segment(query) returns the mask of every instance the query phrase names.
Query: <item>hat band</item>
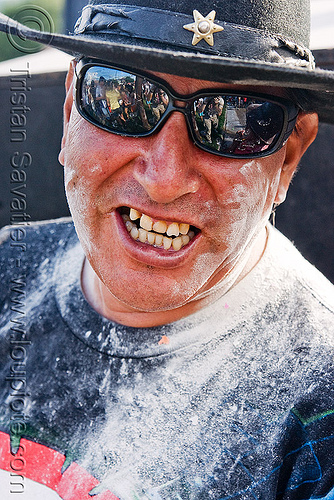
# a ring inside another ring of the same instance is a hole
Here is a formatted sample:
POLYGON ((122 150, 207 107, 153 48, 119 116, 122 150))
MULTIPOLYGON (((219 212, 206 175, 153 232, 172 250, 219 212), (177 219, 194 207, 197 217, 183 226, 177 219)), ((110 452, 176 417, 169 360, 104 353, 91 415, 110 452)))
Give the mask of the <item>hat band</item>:
POLYGON ((192 17, 182 13, 129 5, 109 4, 96 4, 83 7, 82 14, 75 26, 75 34, 113 35, 117 38, 122 37, 141 39, 146 45, 148 40, 183 51, 207 53, 230 58, 288 65, 314 69, 314 60, 311 52, 308 48, 290 41, 279 35, 269 35, 262 30, 215 20, 215 24, 224 29, 214 34, 214 44, 211 48, 203 39, 198 43, 195 49, 192 45, 192 34, 184 28, 184 25, 194 22, 192 17))

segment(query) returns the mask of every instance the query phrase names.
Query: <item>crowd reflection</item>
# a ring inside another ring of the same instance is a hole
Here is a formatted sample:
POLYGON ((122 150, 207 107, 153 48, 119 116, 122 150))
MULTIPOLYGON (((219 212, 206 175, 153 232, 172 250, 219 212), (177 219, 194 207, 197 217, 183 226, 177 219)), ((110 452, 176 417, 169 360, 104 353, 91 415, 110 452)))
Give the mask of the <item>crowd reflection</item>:
MULTIPOLYGON (((223 152, 243 155, 265 150, 276 139, 278 132, 281 128, 283 117, 281 109, 275 104, 246 97, 217 95, 199 98, 192 103, 191 118, 193 133, 197 141, 211 149, 223 152)), ((82 94, 82 103, 86 113, 108 129, 135 135, 140 135, 151 130, 157 124, 164 114, 169 104, 169 97, 163 89, 145 78, 114 69, 107 68, 104 76, 98 74, 95 67, 91 67, 87 72, 83 81, 82 94)))
POLYGON ((111 78, 107 79, 101 75, 98 79, 94 79, 94 68, 91 68, 91 74, 86 76, 82 90, 84 104, 86 112, 93 117, 98 116, 100 122, 108 127, 120 131, 137 133, 141 133, 151 130, 160 119, 166 110, 168 103, 168 95, 160 88, 141 77, 134 77, 120 71, 115 71, 111 78))

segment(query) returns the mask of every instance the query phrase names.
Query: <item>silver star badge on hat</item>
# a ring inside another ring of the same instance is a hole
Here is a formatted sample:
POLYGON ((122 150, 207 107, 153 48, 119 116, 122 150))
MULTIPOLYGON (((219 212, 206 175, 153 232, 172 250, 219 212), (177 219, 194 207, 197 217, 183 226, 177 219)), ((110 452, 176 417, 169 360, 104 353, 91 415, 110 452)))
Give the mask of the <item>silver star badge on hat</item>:
POLYGON ((214 23, 216 12, 213 10, 205 17, 200 14, 197 10, 193 10, 194 21, 196 22, 190 24, 184 25, 183 28, 190 31, 194 33, 192 41, 192 45, 196 45, 200 40, 204 39, 210 46, 214 46, 213 33, 222 31, 224 28, 214 23))

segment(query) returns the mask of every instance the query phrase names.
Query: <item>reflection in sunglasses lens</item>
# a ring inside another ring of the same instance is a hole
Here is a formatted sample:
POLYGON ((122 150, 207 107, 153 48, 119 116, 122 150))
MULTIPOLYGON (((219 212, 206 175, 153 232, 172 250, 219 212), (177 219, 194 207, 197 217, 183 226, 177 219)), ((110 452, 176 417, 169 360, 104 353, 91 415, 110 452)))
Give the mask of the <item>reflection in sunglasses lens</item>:
POLYGON ((224 154, 233 154, 238 155, 253 154, 268 150, 274 145, 282 130, 284 119, 283 111, 278 105, 258 99, 241 96, 220 96, 203 97, 195 101, 193 107, 193 125, 197 140, 209 149, 215 150, 224 154))
MULTIPOLYGON (((192 102, 190 110, 190 121, 195 142, 210 151, 231 155, 250 155, 269 151, 275 144, 282 131, 284 120, 283 111, 279 105, 259 98, 236 95, 203 95, 192 102)), ((97 125, 120 134, 135 136, 141 136, 149 133, 160 121, 165 113, 169 103, 169 97, 167 93, 159 84, 145 78, 121 70, 99 66, 90 66, 84 75, 81 88, 81 108, 89 119, 97 125)))
POLYGON ((116 69, 94 66, 89 68, 85 74, 82 85, 82 106, 84 111, 94 122, 116 132, 134 135, 142 135, 154 128, 165 112, 168 105, 168 97, 165 91, 142 77, 116 69))

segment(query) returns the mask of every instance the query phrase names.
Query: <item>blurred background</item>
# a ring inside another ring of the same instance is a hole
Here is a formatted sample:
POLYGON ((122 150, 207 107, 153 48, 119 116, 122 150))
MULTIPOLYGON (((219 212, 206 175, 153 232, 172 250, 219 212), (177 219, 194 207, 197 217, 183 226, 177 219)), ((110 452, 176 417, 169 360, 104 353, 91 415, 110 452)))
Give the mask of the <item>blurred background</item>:
MULTIPOLYGON (((26 206, 25 212, 34 220, 48 219, 69 215, 63 187, 62 167, 57 160, 62 130, 62 105, 64 97, 64 80, 70 56, 51 48, 45 48, 33 42, 9 40, 6 34, 0 33, 0 136, 1 144, 0 167, 0 227, 11 222, 10 204, 13 197, 13 186, 10 182, 11 160, 14 153, 30 153, 32 164, 26 169, 27 177, 21 190, 26 206), (10 131, 10 118, 13 107, 10 100, 12 74, 27 74, 27 89, 26 134, 24 142, 13 142, 13 135, 10 131)), ((321 123, 317 139, 302 159, 299 170, 292 183, 285 203, 276 210, 276 226, 294 242, 297 248, 334 283, 334 204, 333 200, 334 186, 334 125, 321 123)), ((66 33, 70 32, 86 0, 0 0, 0 11, 32 27, 40 26, 45 29, 66 33), (33 22, 29 9, 33 5, 33 22)), ((334 70, 334 0, 311 0, 311 45, 318 67, 334 70)))

